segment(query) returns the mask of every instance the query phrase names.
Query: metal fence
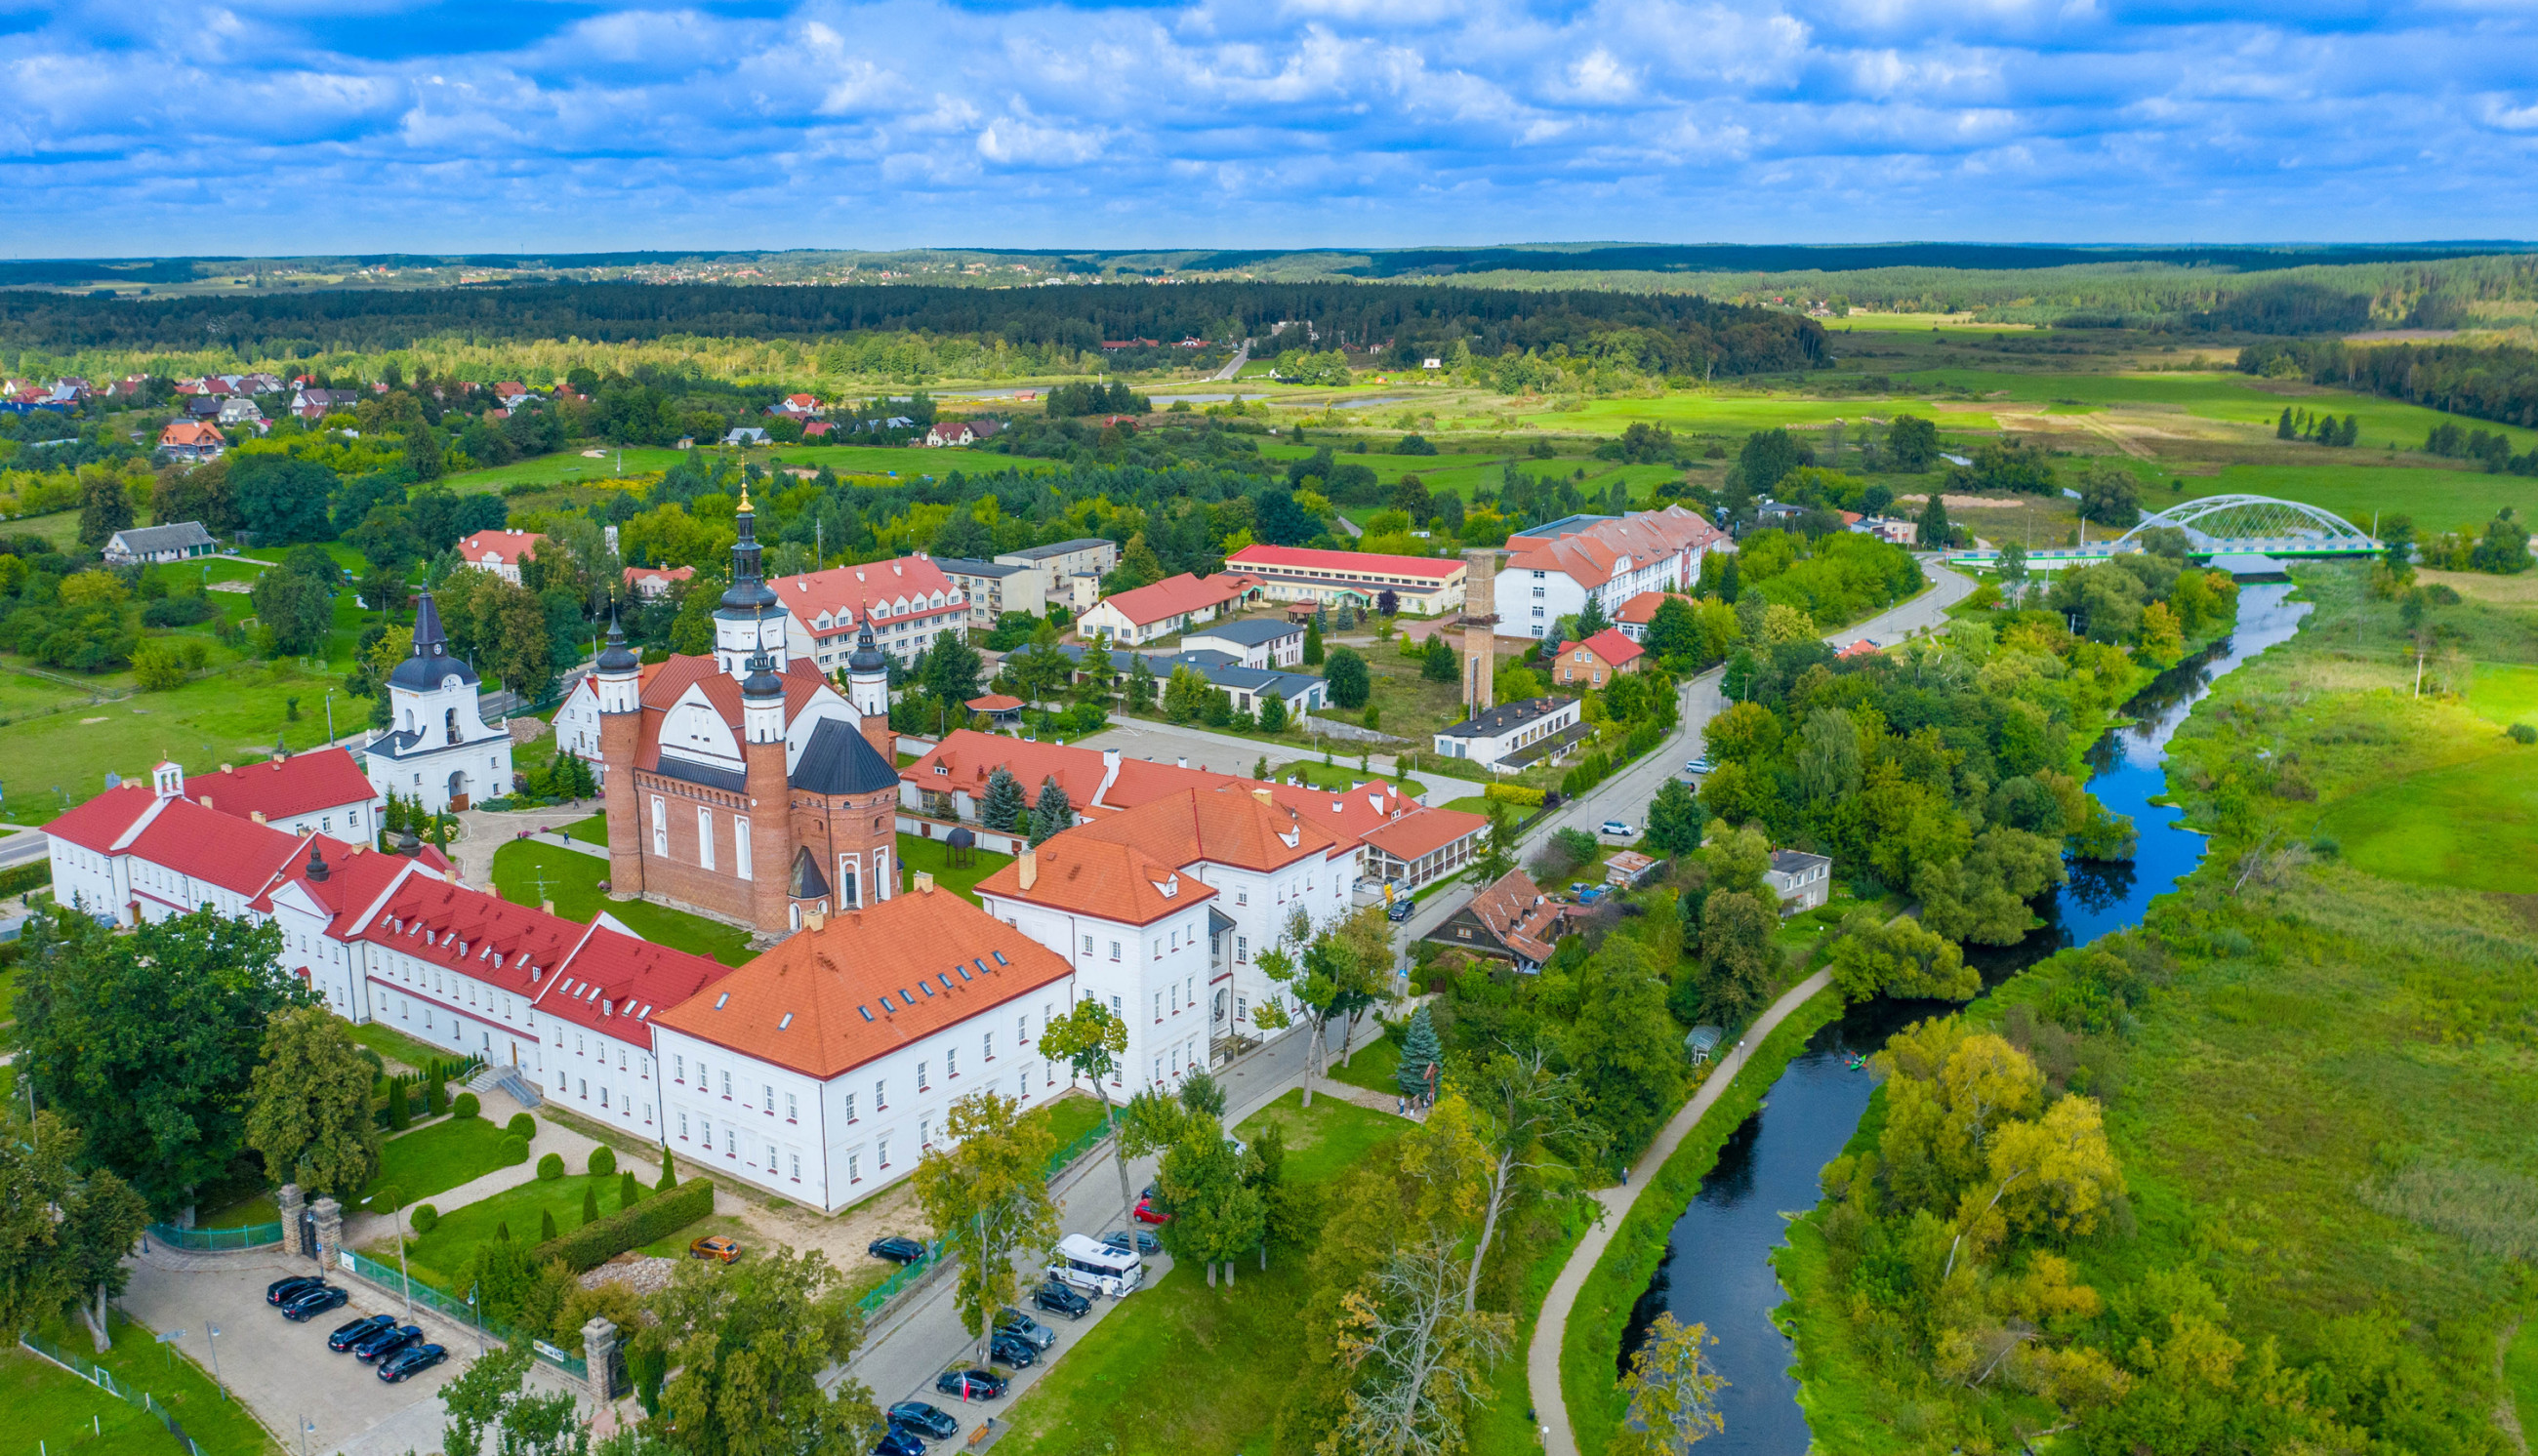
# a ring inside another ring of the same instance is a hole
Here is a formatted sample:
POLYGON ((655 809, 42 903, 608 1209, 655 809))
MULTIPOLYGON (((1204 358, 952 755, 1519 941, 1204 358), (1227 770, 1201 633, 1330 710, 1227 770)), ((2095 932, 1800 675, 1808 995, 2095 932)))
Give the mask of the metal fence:
MULTIPOLYGON (((928 1243, 923 1256, 904 1265, 858 1300, 858 1308, 867 1316, 877 1313, 899 1294, 923 1279, 943 1257, 944 1241, 937 1239, 928 1243)), ((1089 1129, 1070 1144, 1052 1154, 1048 1162, 1046 1177, 1052 1180, 1063 1170, 1110 1136, 1106 1122, 1089 1129)))
POLYGON ((192 1251, 228 1252, 269 1247, 284 1242, 284 1224, 275 1223, 222 1229, 180 1228, 159 1224, 147 1225, 148 1234, 170 1248, 192 1251))
POLYGON ((157 1403, 147 1391, 134 1392, 125 1390, 110 1372, 32 1333, 20 1337, 22 1347, 88 1381, 100 1390, 141 1410, 162 1423, 187 1456, 201 1456, 200 1448, 167 1408, 157 1403))
MULTIPOLYGON (((481 1319, 474 1306, 432 1286, 411 1280, 396 1269, 350 1249, 340 1249, 338 1254, 342 1267, 385 1291, 401 1294, 465 1326, 481 1329, 487 1336, 516 1350, 524 1343, 523 1338, 498 1321, 481 1319)), ((587 1382, 587 1359, 533 1338, 525 1342, 537 1357, 578 1381, 587 1382)))

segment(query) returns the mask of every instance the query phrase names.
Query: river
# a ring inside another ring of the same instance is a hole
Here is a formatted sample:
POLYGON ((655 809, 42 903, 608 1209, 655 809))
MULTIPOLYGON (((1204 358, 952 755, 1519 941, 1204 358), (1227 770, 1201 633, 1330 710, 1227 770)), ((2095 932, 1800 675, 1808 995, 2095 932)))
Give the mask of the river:
MULTIPOLYGON (((1818 1172, 1846 1145, 1868 1105, 1873 1082, 1851 1060, 1874 1052, 1901 1026, 1953 1009, 1944 1003, 1882 1000, 1854 1007, 1819 1031, 1722 1147, 1716 1166, 1673 1226, 1666 1255, 1633 1312, 1622 1346, 1625 1365, 1660 1310, 1708 1328, 1713 1365, 1728 1383, 1718 1397, 1725 1429, 1702 1444, 1704 1455, 1803 1456, 1810 1439, 1791 1371, 1792 1346, 1769 1316, 1786 1298, 1770 1256, 1785 1239, 1786 1220, 1819 1202, 1818 1172)), ((2091 750, 2089 787, 2109 811, 2132 818, 2140 840, 2130 863, 2074 862, 2069 883, 2037 907, 2043 923, 2016 946, 1967 949, 1990 987, 2058 950, 2139 924, 2151 899, 2172 889, 2204 856, 2204 836, 2179 827, 2180 811, 2148 802, 2164 791, 2168 741, 2213 683, 2254 655, 2294 635, 2309 605, 2289 601, 2289 584, 2243 584, 2234 636, 2157 679, 2127 706, 2136 721, 2107 732, 2091 750)))

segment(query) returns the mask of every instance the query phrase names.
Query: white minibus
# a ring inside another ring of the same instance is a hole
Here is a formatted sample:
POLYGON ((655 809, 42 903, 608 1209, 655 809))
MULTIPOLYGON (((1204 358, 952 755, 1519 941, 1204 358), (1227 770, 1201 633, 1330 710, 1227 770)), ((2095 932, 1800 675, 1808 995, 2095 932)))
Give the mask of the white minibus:
POLYGON ((1142 1286, 1143 1264, 1134 1252, 1116 1250, 1079 1233, 1062 1238, 1048 1272, 1055 1279, 1083 1291, 1120 1297, 1142 1286))

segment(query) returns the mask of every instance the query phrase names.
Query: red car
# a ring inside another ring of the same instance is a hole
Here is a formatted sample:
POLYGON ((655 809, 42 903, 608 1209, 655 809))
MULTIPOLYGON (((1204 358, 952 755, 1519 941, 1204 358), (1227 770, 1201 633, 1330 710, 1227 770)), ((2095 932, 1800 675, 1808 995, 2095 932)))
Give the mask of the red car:
POLYGON ((1152 1194, 1140 1199, 1133 1212, 1134 1218, 1143 1224, 1162 1224, 1170 1221, 1171 1215, 1160 1207, 1156 1198, 1152 1194))

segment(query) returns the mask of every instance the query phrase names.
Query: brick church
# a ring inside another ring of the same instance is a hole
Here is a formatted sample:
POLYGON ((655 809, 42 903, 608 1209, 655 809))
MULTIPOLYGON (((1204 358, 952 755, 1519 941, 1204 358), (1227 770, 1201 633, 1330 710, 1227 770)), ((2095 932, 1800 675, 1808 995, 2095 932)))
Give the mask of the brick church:
POLYGON ((731 583, 715 613, 715 652, 641 665, 614 622, 596 670, 613 895, 668 901, 745 923, 774 936, 801 927, 805 916, 856 909, 892 897, 899 779, 888 716, 887 666, 867 622, 847 662, 848 694, 840 695, 813 661, 786 653, 786 613, 764 577, 752 507, 743 493, 731 583))

